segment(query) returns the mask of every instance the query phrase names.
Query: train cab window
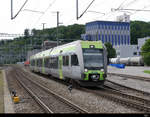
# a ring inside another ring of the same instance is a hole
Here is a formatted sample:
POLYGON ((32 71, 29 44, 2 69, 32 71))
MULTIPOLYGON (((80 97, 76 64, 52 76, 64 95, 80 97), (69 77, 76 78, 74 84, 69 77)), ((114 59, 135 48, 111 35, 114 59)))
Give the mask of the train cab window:
POLYGON ((63 56, 63 66, 68 66, 69 64, 69 56, 63 56))
POLYGON ((78 60, 77 55, 71 55, 71 65, 74 66, 78 66, 79 64, 78 60))

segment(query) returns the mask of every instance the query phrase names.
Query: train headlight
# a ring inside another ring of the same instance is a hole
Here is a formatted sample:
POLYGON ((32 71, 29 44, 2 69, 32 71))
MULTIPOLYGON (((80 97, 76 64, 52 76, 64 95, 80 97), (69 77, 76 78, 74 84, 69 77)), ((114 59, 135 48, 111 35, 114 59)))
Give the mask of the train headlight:
POLYGON ((101 69, 101 72, 104 72, 104 69, 101 69))
POLYGON ((91 45, 88 47, 92 48, 95 48, 95 45, 91 45))
POLYGON ((88 69, 84 69, 85 72, 88 72, 88 69))

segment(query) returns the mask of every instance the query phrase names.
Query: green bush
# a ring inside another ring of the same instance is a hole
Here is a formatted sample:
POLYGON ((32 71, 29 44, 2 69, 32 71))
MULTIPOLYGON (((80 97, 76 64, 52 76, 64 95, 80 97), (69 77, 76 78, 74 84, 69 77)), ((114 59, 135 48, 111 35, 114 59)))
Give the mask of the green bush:
POLYGON ((148 39, 142 47, 142 49, 141 50, 144 62, 146 65, 150 66, 150 39, 148 39))

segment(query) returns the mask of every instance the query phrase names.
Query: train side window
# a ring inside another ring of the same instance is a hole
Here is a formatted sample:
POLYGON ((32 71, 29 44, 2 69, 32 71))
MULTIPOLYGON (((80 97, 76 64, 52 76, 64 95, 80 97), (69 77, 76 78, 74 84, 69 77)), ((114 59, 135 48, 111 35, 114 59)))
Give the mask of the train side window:
POLYGON ((69 63, 69 56, 66 56, 66 64, 68 67, 69 63))
POLYGON ((78 60, 77 55, 71 55, 71 65, 74 66, 78 66, 79 64, 78 60))
POLYGON ((69 56, 63 56, 63 66, 68 66, 69 64, 69 56))
POLYGON ((38 68, 39 66, 40 62, 39 64, 39 59, 37 59, 37 64, 38 68))
POLYGON ((50 66, 48 67, 55 69, 59 68, 58 67, 58 57, 54 57, 50 58, 50 66))
POLYGON ((34 66, 35 62, 35 60, 31 60, 31 65, 34 66))
POLYGON ((63 56, 63 66, 65 66, 65 60, 66 56, 63 56))
POLYGON ((42 67, 42 59, 40 59, 40 67, 42 67))
POLYGON ((48 63, 49 65, 48 61, 49 63, 49 58, 45 58, 44 64, 45 62, 44 66, 48 68, 48 63))

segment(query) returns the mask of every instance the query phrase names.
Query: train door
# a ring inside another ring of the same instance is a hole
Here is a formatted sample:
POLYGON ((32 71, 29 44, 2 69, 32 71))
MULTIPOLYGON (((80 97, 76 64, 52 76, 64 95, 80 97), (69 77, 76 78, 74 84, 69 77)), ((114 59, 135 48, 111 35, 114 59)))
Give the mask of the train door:
POLYGON ((66 78, 70 78, 71 74, 72 76, 71 71, 70 58, 70 56, 68 55, 64 55, 63 58, 63 67, 62 65, 63 69, 62 67, 63 73, 63 77, 66 78))
POLYGON ((79 65, 79 63, 78 58, 76 54, 72 54, 74 55, 71 55, 71 68, 72 72, 71 70, 72 74, 72 78, 76 79, 80 79, 81 69, 79 65))
POLYGON ((34 71, 37 71, 37 59, 35 59, 35 62, 34 71))
POLYGON ((62 69, 63 61, 63 57, 60 55, 58 59, 59 63, 58 61, 59 65, 58 63, 59 74, 59 78, 62 79, 63 79, 63 73, 62 69))

